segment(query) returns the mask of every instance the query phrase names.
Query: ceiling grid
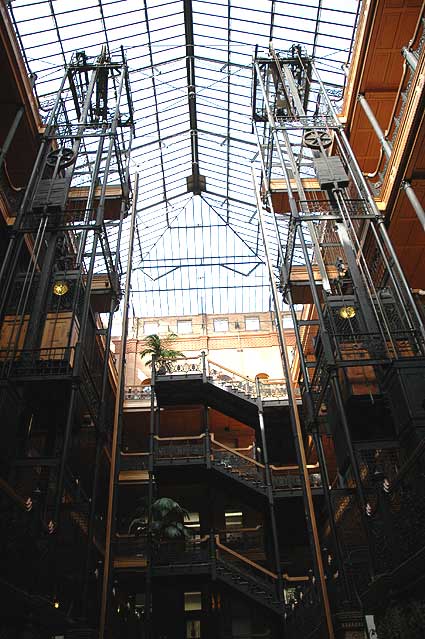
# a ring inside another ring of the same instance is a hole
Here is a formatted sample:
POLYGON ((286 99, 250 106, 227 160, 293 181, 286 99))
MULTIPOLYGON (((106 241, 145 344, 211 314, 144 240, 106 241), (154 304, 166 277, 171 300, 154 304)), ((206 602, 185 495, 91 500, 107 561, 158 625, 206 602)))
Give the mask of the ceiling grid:
MULTIPOLYGON (((347 0, 342 4, 336 0, 246 0, 171 0, 72 0, 11 0, 9 5, 30 71, 37 74, 36 89, 43 115, 47 115, 65 65, 77 49, 95 57, 104 44, 112 54, 123 46, 129 65, 136 127, 132 153, 132 169, 140 173, 132 299, 136 315, 181 315, 205 312, 225 313, 268 310, 269 291, 263 253, 259 237, 251 175, 251 163, 255 160, 256 146, 251 124, 252 62, 255 46, 267 50, 271 37, 275 48, 285 50, 295 43, 301 44, 315 59, 324 81, 333 88, 336 98, 341 95, 345 77, 342 67, 349 59, 359 7, 359 0, 347 0)), ((112 245, 115 231, 110 228, 112 245)))

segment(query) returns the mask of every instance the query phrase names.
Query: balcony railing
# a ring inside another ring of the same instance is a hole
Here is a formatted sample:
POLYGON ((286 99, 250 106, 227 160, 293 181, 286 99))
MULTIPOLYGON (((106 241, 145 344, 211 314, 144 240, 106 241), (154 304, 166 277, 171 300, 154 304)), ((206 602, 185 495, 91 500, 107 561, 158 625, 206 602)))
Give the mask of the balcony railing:
POLYGON ((167 460, 171 463, 177 461, 198 459, 205 461, 206 454, 205 433, 198 436, 163 438, 155 435, 154 451, 156 461, 167 460))
MULTIPOLYGON (((406 134, 406 128, 405 123, 408 119, 409 113, 422 88, 421 75, 416 75, 409 64, 405 64, 391 115, 391 120, 386 135, 394 149, 398 146, 402 147, 406 145, 401 144, 397 141, 406 134)), ((394 153, 392 154, 390 160, 386 159, 385 153, 381 153, 376 170, 367 176, 374 180, 379 179, 371 184, 371 185, 377 195, 382 194, 383 186, 387 180, 389 174, 388 170, 393 167, 392 161, 394 153)), ((423 58, 425 41, 425 31, 424 27, 425 23, 422 16, 422 20, 418 21, 418 27, 417 31, 414 35, 414 41, 410 50, 418 60, 418 68, 419 62, 423 58)))
POLYGON ((16 350, 6 349, 0 350, 0 377, 40 377, 45 378, 71 375, 73 364, 75 357, 75 347, 57 347, 59 348, 23 349, 16 350))
POLYGON ((397 475, 393 478, 387 475, 385 468, 378 468, 374 474, 375 485, 368 490, 368 502, 366 507, 374 544, 375 570, 376 574, 390 573, 403 563, 413 558, 420 551, 424 551, 425 543, 423 532, 425 528, 425 491, 423 479, 425 464, 425 456, 424 447, 419 445, 416 454, 401 467, 397 475))
MULTIPOLYGON (((220 470, 236 479, 255 484, 263 490, 267 488, 267 478, 265 465, 252 458, 254 448, 251 446, 245 449, 232 448, 216 440, 213 432, 208 437, 204 433, 196 436, 166 437, 154 436, 154 462, 164 465, 191 463, 206 464, 208 460, 220 470)), ((278 466, 270 465, 272 488, 279 491, 302 489, 302 479, 297 465, 278 466)), ((121 453, 121 471, 135 471, 148 469, 149 452, 142 452, 121 453)), ((311 488, 322 488, 322 481, 318 464, 307 466, 311 488)))
POLYGON ((147 470, 149 465, 149 452, 134 452, 128 453, 122 451, 120 459, 120 471, 138 471, 147 470))
POLYGON ((183 539, 172 541, 162 541, 158 544, 154 544, 153 549, 153 565, 157 567, 163 566, 163 567, 172 565, 174 569, 180 566, 191 566, 202 563, 203 564, 209 563, 210 559, 210 551, 209 534, 199 539, 183 539))
POLYGON ((156 367, 155 368, 157 376, 170 375, 183 375, 202 374, 203 370, 203 356, 201 355, 196 357, 185 357, 168 360, 164 360, 156 363, 156 367))
POLYGON ((227 547, 240 553, 248 555, 252 555, 253 554, 265 556, 265 552, 264 531, 262 526, 258 525, 257 527, 251 528, 237 528, 233 529, 227 528, 218 532, 219 541, 227 547))
POLYGON ((125 387, 124 400, 142 400, 146 401, 150 400, 151 390, 151 385, 139 385, 137 386, 133 385, 125 387))
MULTIPOLYGON (((278 467, 271 464, 272 485, 275 490, 293 490, 302 488, 302 478, 298 470, 298 465, 278 467)), ((309 480, 311 488, 322 488, 322 480, 320 472, 319 465, 315 464, 316 465, 307 465, 309 480)))
POLYGON ((219 364, 207 358, 206 363, 208 379, 216 385, 221 387, 229 391, 239 393, 254 400, 257 396, 257 391, 255 381, 225 366, 219 364))

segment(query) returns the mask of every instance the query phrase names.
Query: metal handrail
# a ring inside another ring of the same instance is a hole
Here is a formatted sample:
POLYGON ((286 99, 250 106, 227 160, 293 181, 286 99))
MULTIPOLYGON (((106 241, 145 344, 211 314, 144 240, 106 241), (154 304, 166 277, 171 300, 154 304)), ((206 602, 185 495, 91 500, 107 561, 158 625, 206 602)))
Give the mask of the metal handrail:
POLYGON ((165 437, 161 437, 157 435, 154 435, 154 439, 160 441, 169 441, 190 440, 198 440, 203 438, 207 435, 204 433, 201 434, 196 436, 187 436, 165 437))
MULTIPOLYGON (((218 534, 214 535, 216 548, 225 552, 229 554, 248 565, 251 568, 253 568, 269 578, 277 582, 278 576, 277 574, 265 568, 259 564, 231 549, 221 543, 218 534)), ((286 581, 293 582, 303 582, 311 580, 307 575, 295 576, 291 576, 286 573, 282 575, 286 581)))
POLYGON ((265 469, 265 466, 259 462, 239 452, 235 449, 233 449, 215 440, 214 433, 210 434, 211 443, 214 444, 230 453, 241 458, 262 469, 265 469))
POLYGON ((217 366, 217 367, 230 373, 250 383, 254 383, 254 381, 247 376, 245 376, 236 371, 221 364, 219 364, 208 358, 207 357, 207 361, 209 365, 217 366))

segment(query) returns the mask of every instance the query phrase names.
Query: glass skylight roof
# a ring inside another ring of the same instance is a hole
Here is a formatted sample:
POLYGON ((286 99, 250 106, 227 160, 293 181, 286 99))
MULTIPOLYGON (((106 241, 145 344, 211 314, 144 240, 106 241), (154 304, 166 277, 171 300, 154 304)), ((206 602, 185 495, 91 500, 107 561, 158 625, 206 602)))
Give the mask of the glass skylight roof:
MULTIPOLYGON (((260 311, 269 309, 270 296, 259 231, 251 175, 251 163, 256 161, 256 144, 251 125, 252 63, 255 47, 266 50, 271 40, 276 49, 287 49, 294 43, 301 43, 315 59, 323 80, 332 89, 337 105, 345 79, 342 67, 349 60, 359 5, 358 0, 297 0, 290 2, 275 0, 183 0, 168 2, 150 0, 11 0, 10 9, 29 70, 37 75, 36 89, 44 117, 47 113, 66 64, 76 50, 84 50, 88 56, 97 56, 103 44, 114 54, 123 46, 129 64, 136 130, 132 154, 132 169, 140 173, 136 241, 134 252, 132 287, 132 306, 136 315, 143 316, 260 311), (195 146, 200 175, 205 177, 206 190, 199 195, 188 192, 187 179, 192 173, 195 146)), ((123 265, 128 247, 124 236, 121 252, 123 265)), ((114 232, 111 228, 111 246, 114 242, 114 232)))

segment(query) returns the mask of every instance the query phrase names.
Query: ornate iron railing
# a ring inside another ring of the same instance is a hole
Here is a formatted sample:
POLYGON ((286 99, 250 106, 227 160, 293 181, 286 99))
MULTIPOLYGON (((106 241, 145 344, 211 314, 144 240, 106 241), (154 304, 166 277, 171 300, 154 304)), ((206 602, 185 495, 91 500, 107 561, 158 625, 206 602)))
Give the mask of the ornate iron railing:
POLYGON ((149 400, 151 392, 151 385, 142 385, 136 386, 126 386, 124 393, 124 400, 149 400))
POLYGON ((210 552, 209 535, 199 539, 181 539, 173 541, 162 541, 158 544, 153 544, 153 551, 152 562, 154 566, 173 566, 173 568, 180 566, 191 566, 194 564, 209 563, 210 559, 210 552))
MULTIPOLYGON (((272 485, 275 490, 290 490, 302 488, 303 483, 302 481, 302 477, 297 466, 281 467, 277 467, 272 465, 271 468, 272 485)), ((308 466, 309 480, 311 488, 318 488, 322 487, 322 480, 318 465, 308 466)))
POLYGON ((423 532, 425 528, 425 486, 424 482, 425 466, 425 453, 423 449, 421 454, 404 464, 397 475, 392 480, 385 468, 377 468, 374 474, 375 485, 368 490, 368 502, 366 506, 374 547, 375 572, 379 574, 392 572, 401 564, 412 558, 419 551, 424 549, 425 543, 423 532))
POLYGON ((203 356, 202 355, 195 357, 186 357, 169 360, 165 359, 155 363, 156 376, 169 375, 185 375, 198 374, 203 372, 203 356))
POLYGON ((409 331, 395 330, 391 331, 390 339, 386 340, 380 333, 357 333, 335 334, 333 337, 337 354, 337 358, 342 362, 352 361, 385 360, 391 359, 395 357, 401 359, 421 355, 423 351, 423 343, 419 331, 413 330, 409 331))
POLYGON ((236 551, 241 554, 262 559, 265 559, 265 549, 264 532, 263 527, 260 525, 255 528, 242 528, 233 530, 225 529, 218 532, 218 538, 221 543, 232 550, 236 551))
POLYGON ((18 350, 4 349, 0 350, 0 377, 48 377, 65 376, 71 374, 75 355, 75 347, 59 347, 57 348, 45 348, 29 350, 22 349, 18 350))
POLYGON ((270 380, 270 379, 266 381, 259 380, 259 389, 260 397, 262 401, 272 400, 283 401, 288 401, 288 395, 286 382, 283 380, 270 380))
POLYGON ((149 465, 149 453, 147 452, 123 453, 122 451, 120 458, 120 471, 132 471, 147 470, 149 465))
POLYGON ((256 399, 257 395, 257 390, 255 380, 253 380, 248 377, 244 376, 229 368, 219 364, 211 360, 207 360, 207 371, 208 379, 218 386, 222 387, 224 390, 243 395, 251 399, 256 399))
POLYGON ((266 471, 264 465, 244 455, 237 451, 232 449, 217 441, 216 441, 212 433, 211 438, 211 458, 212 462, 221 466, 223 470, 235 475, 242 480, 250 482, 258 482, 260 486, 266 487, 266 471))
POLYGON ((189 437, 181 437, 163 438, 156 435, 154 439, 154 453, 156 461, 167 460, 171 463, 178 460, 201 459, 205 459, 206 452, 205 439, 205 434, 189 437))
POLYGON ((215 541, 216 559, 224 565, 247 577, 258 585, 262 585, 267 591, 275 593, 277 598, 277 584, 278 582, 277 575, 259 564, 245 558, 230 548, 220 542, 219 534, 215 536, 215 541))
MULTIPOLYGON (((413 82, 415 74, 408 63, 404 67, 409 75, 406 81, 405 76, 402 76, 404 86, 401 86, 397 94, 392 115, 393 119, 385 136, 390 140, 392 146, 394 146, 400 130, 404 130, 401 126, 409 101, 409 94, 413 94, 417 89, 417 84, 413 82)), ((383 153, 375 173, 369 175, 374 179, 378 175, 379 181, 369 182, 375 194, 378 195, 380 191, 390 163, 383 153), (381 171, 379 169, 384 159, 381 171)), ((423 53, 425 39, 424 18, 418 24, 419 29, 415 39, 416 49, 411 49, 418 59, 423 53)))
POLYGON ((146 534, 139 535, 129 534, 116 534, 114 544, 114 552, 116 557, 128 557, 147 558, 148 553, 147 542, 147 538, 146 534))

